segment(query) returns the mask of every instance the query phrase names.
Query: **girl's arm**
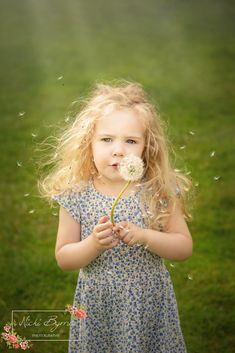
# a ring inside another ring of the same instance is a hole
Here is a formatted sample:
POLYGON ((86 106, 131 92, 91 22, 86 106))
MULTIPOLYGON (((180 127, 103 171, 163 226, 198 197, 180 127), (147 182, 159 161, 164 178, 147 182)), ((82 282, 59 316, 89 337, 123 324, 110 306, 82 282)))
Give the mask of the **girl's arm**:
POLYGON ((160 232, 155 230, 147 229, 142 229, 142 237, 144 244, 149 248, 147 249, 151 251, 168 260, 183 261, 191 256, 192 256, 193 244, 192 238, 179 205, 177 205, 175 211, 171 216, 168 223, 166 232, 160 232))
POLYGON ((132 246, 136 244, 142 245, 150 251, 157 254, 161 257, 169 260, 182 261, 188 258, 192 255, 193 243, 192 238, 179 205, 177 205, 174 212, 170 217, 165 232, 160 232, 156 230, 142 228, 134 224, 127 221, 123 221, 116 224, 114 228, 114 232, 119 232, 119 237, 123 242, 129 246, 132 246))
POLYGON ((92 233, 87 238, 83 240, 80 239, 80 224, 76 221, 73 218, 63 207, 60 207, 59 224, 55 252, 55 256, 59 267, 66 271, 71 271, 78 270, 86 266, 100 255, 101 255, 103 251, 110 249, 118 245, 119 239, 114 236, 112 223, 107 221, 110 218, 106 215, 100 218, 98 222, 93 229, 92 233))
POLYGON ((93 237, 89 236, 84 240, 80 241, 80 224, 74 220, 72 216, 62 207, 60 207, 59 219, 59 223, 55 251, 55 255, 58 265, 62 270, 67 271, 71 271, 78 270, 83 267, 87 265, 102 253, 104 249, 98 249, 95 244, 93 237))

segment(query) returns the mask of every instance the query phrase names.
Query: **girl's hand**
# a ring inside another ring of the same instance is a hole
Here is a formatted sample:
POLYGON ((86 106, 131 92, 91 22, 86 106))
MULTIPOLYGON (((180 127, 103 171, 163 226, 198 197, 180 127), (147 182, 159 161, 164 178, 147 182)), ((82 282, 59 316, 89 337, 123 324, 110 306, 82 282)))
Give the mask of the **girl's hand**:
POLYGON ((110 249, 114 247, 119 243, 119 239, 116 237, 114 232, 113 231, 113 224, 110 222, 108 222, 109 217, 107 216, 103 216, 99 221, 97 225, 95 226, 91 235, 93 238, 95 246, 98 250, 101 250, 110 249))
POLYGON ((116 224, 115 225, 113 229, 114 232, 119 234, 119 238, 126 244, 130 246, 136 245, 134 244, 140 245, 144 244, 145 239, 144 238, 144 233, 142 228, 130 222, 124 221, 121 222, 116 224))

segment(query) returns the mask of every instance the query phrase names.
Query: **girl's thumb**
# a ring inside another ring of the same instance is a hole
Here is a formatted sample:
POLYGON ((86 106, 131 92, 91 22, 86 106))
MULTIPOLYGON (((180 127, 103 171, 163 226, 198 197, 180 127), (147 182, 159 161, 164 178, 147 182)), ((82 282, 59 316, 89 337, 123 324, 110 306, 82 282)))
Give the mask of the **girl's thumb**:
POLYGON ((106 216, 101 217, 98 223, 99 224, 106 223, 108 221, 109 217, 105 215, 106 216))

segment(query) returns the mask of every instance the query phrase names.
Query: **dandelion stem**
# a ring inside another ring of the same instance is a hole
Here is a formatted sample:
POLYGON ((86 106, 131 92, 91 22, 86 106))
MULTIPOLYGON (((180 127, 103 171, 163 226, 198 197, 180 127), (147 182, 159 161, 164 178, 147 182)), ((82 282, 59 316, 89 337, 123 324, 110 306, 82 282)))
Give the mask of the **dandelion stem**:
POLYGON ((113 225, 114 225, 114 209, 118 201, 121 197, 124 192, 128 187, 130 185, 131 181, 128 181, 118 195, 112 206, 110 214, 110 218, 113 225))

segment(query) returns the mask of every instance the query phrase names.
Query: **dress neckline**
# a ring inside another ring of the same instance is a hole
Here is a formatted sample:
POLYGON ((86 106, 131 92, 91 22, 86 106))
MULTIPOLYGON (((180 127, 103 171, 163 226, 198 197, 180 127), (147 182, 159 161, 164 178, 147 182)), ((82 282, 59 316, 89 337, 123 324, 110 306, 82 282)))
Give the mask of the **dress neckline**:
MULTIPOLYGON (((92 189, 95 194, 102 196, 102 197, 107 199, 114 200, 118 197, 110 195, 107 195, 102 192, 97 190, 94 185, 94 184, 92 177, 89 181, 90 188, 92 189)), ((141 186, 135 191, 131 191, 130 194, 126 195, 127 196, 122 196, 120 200, 122 199, 126 199, 133 198, 137 195, 139 194, 141 186)))

